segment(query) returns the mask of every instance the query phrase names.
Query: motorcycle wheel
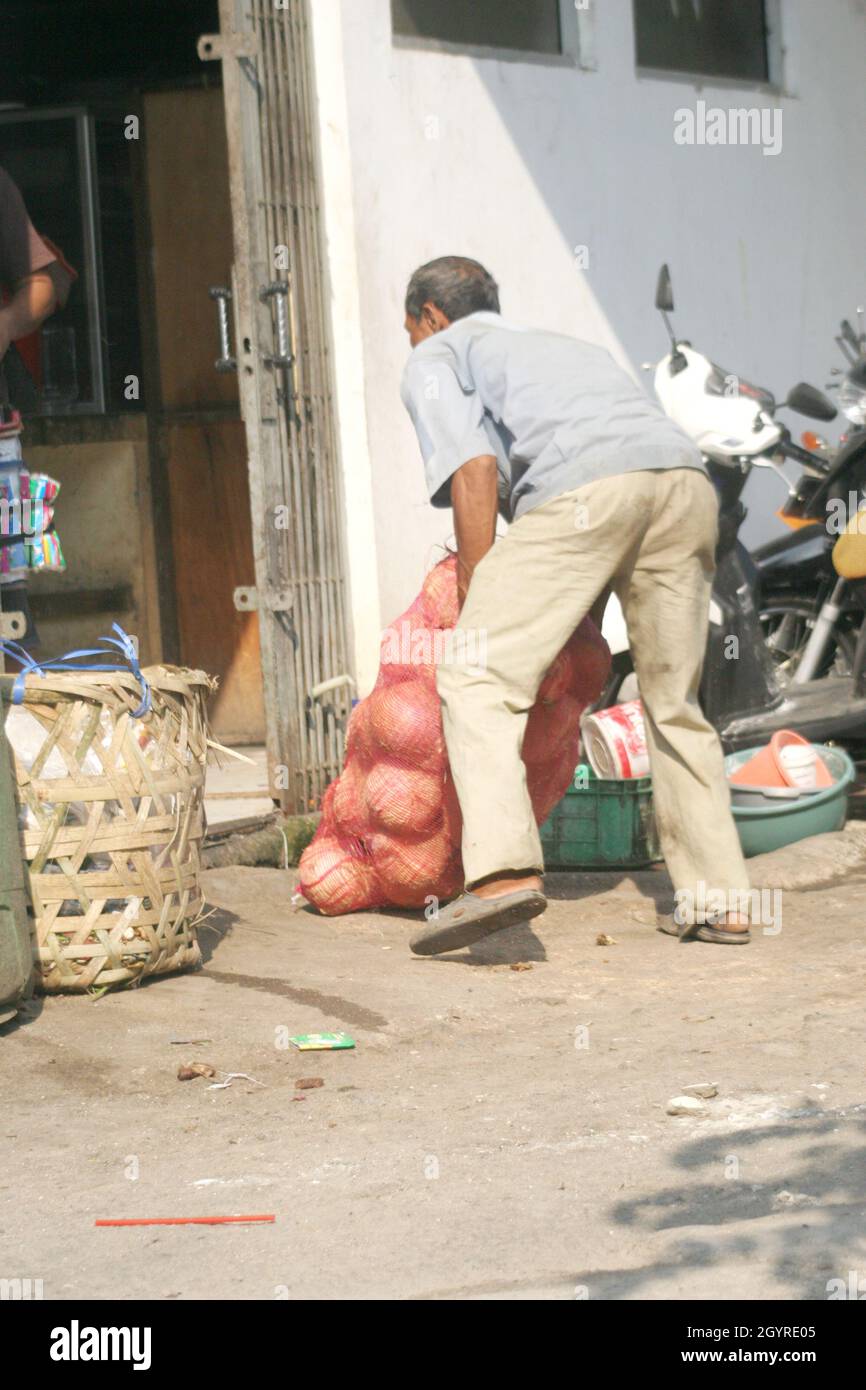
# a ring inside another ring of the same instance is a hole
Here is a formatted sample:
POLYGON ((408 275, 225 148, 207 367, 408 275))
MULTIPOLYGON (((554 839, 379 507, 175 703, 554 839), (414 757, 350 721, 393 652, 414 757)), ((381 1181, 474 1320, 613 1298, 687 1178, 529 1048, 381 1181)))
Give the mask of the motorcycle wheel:
MULTIPOLYGON (((773 659, 776 675, 782 685, 787 684, 795 673, 812 631, 816 615, 810 604, 790 601, 767 605, 760 610, 759 618, 767 647, 773 659)), ((838 627, 829 640, 817 679, 830 675, 850 676, 853 670, 857 636, 857 630, 850 627, 838 627)))

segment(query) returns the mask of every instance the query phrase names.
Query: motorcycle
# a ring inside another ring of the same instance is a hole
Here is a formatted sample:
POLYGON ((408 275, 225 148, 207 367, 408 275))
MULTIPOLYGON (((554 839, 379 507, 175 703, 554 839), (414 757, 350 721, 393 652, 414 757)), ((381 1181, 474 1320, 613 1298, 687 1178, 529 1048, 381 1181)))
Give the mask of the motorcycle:
POLYGON ((866 429, 866 333, 863 328, 864 308, 858 307, 857 314, 861 330, 856 334, 848 319, 842 319, 836 341, 848 365, 848 370, 838 367, 831 368, 831 375, 844 377, 842 382, 828 383, 828 390, 838 390, 838 404, 840 410, 856 431, 866 429))
MULTIPOLYGON (((840 673, 827 664, 840 617, 839 594, 851 592, 854 604, 866 609, 866 579, 837 576, 833 591, 814 618, 792 671, 785 668, 794 609, 761 615, 759 570, 738 535, 746 513, 740 496, 754 467, 770 468, 785 481, 792 516, 799 509, 811 515, 802 517, 826 533, 828 503, 839 502, 859 462, 845 446, 830 460, 793 442, 789 431, 775 419, 776 408, 787 407, 816 420, 829 421, 838 413, 830 400, 818 389, 801 381, 779 406, 772 394, 717 366, 673 333, 669 316, 675 308, 669 270, 662 266, 655 298, 670 338, 671 350, 655 367, 654 384, 663 407, 700 448, 720 500, 720 531, 716 575, 709 608, 709 633, 701 695, 702 705, 728 752, 763 743, 778 729, 794 728, 815 742, 866 738, 866 641, 863 624, 850 646, 850 671, 840 673), (799 464, 802 476, 792 487, 781 465, 788 460, 799 464)), ((613 675, 603 702, 614 703, 636 694, 623 645, 624 627, 618 605, 610 604, 601 630, 613 645, 613 675)), ((845 514, 840 533, 850 519, 845 514)))
POLYGON ((865 617, 859 590, 838 577, 831 562, 834 541, 849 518, 866 499, 866 334, 855 334, 849 320, 843 320, 836 340, 846 356, 848 371, 833 367, 832 374, 844 376, 842 382, 828 383, 828 389, 838 391, 838 407, 850 425, 832 459, 827 444, 809 431, 802 439, 813 453, 798 482, 777 515, 794 533, 771 541, 751 551, 758 574, 759 607, 767 639, 778 660, 779 673, 799 684, 829 671, 845 676, 852 673, 857 639, 865 617))

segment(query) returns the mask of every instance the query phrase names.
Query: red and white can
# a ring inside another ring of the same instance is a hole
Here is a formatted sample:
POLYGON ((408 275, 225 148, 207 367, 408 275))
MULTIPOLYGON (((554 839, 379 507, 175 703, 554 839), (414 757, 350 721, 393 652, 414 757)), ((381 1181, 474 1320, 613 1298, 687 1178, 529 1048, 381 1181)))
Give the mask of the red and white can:
POLYGON ((650 767, 641 699, 636 699, 623 704, 610 707, 585 717, 581 725, 584 753, 597 777, 604 780, 639 778, 649 774, 650 767))

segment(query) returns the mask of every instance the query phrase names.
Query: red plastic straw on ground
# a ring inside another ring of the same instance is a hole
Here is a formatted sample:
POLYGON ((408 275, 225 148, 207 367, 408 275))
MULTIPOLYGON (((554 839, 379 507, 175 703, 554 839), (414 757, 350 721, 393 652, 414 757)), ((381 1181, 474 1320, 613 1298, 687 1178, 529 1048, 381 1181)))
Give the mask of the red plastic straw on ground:
POLYGON ((165 1225, 206 1224, 246 1223, 275 1222, 275 1214, 262 1215, 212 1216, 157 1218, 113 1219, 95 1220, 95 1227, 119 1227, 165 1225))

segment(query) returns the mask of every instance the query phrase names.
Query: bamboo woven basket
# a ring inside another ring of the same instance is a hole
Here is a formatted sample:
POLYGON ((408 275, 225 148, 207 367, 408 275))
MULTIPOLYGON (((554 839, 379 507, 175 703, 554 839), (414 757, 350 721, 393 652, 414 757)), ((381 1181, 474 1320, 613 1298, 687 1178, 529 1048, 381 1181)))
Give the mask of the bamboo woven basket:
POLYGON ((22 841, 37 939, 37 986, 48 992, 88 991, 133 984, 145 976, 192 968, 201 961, 195 926, 201 915, 200 845, 204 832, 203 798, 208 735, 205 703, 216 682, 202 672, 155 666, 144 671, 152 691, 150 711, 142 717, 132 717, 141 700, 141 686, 132 673, 48 672, 45 676, 27 675, 22 706, 40 725, 45 737, 30 768, 14 756, 22 820, 22 841))

